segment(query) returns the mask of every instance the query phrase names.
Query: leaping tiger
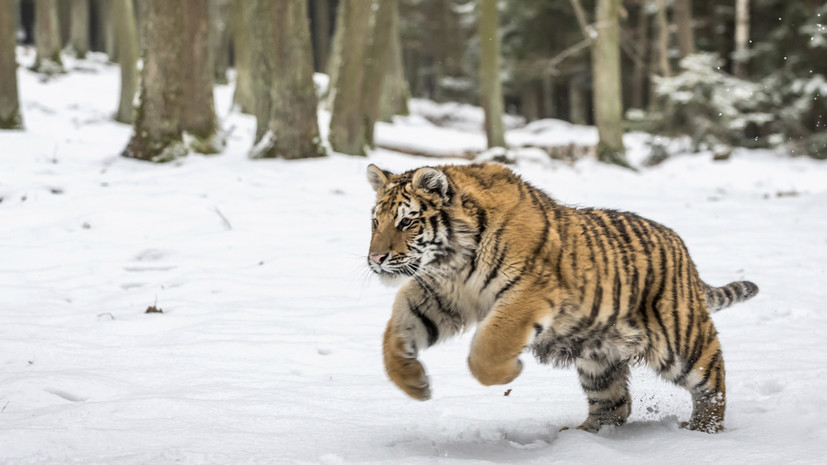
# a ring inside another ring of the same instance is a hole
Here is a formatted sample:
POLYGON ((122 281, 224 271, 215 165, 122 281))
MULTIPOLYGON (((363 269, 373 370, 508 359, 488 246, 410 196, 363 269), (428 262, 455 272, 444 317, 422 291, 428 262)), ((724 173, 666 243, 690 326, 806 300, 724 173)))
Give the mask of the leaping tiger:
POLYGON ((588 417, 578 428, 596 433, 603 425, 623 425, 632 411, 628 385, 631 363, 644 362, 666 379, 691 391, 694 412, 683 427, 712 433, 722 430, 725 410, 725 371, 721 348, 710 313, 755 296, 759 288, 749 281, 734 282, 717 289, 702 282, 682 240, 670 229, 632 213, 609 210, 573 208, 562 205, 503 166, 491 163, 460 166, 424 167, 397 175, 370 165, 367 170, 368 180, 378 195, 372 211, 372 235, 367 259, 370 269, 384 281, 404 281, 395 299, 383 341, 384 364, 389 378, 413 399, 430 399, 430 382, 417 353, 477 325, 467 362, 473 376, 484 385, 509 384, 524 368, 518 355, 529 348, 540 362, 563 366, 574 365, 588 400, 588 417))

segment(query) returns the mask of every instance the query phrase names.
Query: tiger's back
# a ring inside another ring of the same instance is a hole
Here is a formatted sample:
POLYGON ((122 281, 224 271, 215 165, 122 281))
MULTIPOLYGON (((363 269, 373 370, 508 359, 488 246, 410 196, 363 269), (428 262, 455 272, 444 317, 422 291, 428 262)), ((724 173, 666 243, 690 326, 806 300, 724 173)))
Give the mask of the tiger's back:
MULTIPOLYGON (((521 372, 518 354, 528 346, 542 363, 575 364, 589 400, 590 415, 580 427, 594 432, 604 424, 623 424, 632 408, 627 386, 630 362, 644 361, 664 377, 691 390, 696 405, 688 427, 717 432, 723 421, 725 387, 722 355, 707 306, 708 296, 721 291, 703 284, 682 240, 670 229, 631 213, 592 209, 564 207, 502 166, 488 164, 424 168, 398 176, 376 170, 371 181, 378 193, 374 214, 376 226, 380 217, 393 228, 375 226, 369 261, 377 273, 388 273, 392 266, 376 260, 379 251, 404 263, 413 279, 400 290, 385 337, 385 363, 392 380, 413 397, 427 397, 430 393, 424 370, 416 359, 416 353, 471 326, 478 325, 468 362, 473 375, 484 384, 506 384, 521 372), (393 251, 393 241, 377 237, 393 235, 403 247, 393 251)), ((724 288, 732 295, 729 303, 752 296, 738 290, 758 288, 750 283, 735 283, 724 288)))

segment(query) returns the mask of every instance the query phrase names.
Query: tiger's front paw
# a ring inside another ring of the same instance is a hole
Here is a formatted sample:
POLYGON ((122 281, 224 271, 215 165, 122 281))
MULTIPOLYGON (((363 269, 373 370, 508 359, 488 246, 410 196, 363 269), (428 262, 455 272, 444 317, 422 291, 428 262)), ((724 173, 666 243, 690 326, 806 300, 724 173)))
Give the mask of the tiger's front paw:
POLYGON ((428 378, 423 365, 417 360, 412 358, 394 357, 386 361, 386 371, 392 381, 401 389, 412 398, 417 400, 424 401, 430 399, 431 395, 428 378))
POLYGON ((516 358, 503 364, 495 365, 471 354, 468 359, 468 365, 473 376, 482 384, 487 386, 508 384, 516 378, 521 373, 523 366, 522 361, 516 358))

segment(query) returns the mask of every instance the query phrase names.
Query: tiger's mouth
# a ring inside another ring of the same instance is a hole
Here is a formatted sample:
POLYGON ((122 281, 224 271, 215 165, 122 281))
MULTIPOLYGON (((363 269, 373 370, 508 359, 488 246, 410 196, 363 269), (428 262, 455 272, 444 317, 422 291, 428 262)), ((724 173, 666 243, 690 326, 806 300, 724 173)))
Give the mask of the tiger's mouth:
POLYGON ((389 263, 377 264, 368 259, 370 269, 381 278, 395 279, 401 277, 412 277, 419 271, 420 265, 420 260, 408 260, 408 263, 389 263))

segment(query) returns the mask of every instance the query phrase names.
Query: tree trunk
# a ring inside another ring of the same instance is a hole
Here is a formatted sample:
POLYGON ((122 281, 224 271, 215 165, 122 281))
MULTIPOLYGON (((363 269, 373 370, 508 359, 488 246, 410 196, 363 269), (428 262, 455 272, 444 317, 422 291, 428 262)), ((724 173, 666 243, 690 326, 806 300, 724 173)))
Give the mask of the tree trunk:
POLYGON ((317 120, 318 103, 313 80, 313 59, 306 0, 284 0, 277 2, 265 0, 259 4, 262 8, 257 13, 256 22, 268 22, 269 35, 261 38, 272 62, 272 77, 269 81, 270 113, 264 134, 250 153, 251 158, 284 158, 291 159, 324 156, 325 151, 320 139, 317 120))
POLYGON ((89 30, 89 0, 71 0, 70 45, 72 51, 77 58, 84 59, 89 50, 90 45, 89 30))
POLYGON ((555 118, 557 113, 556 105, 555 87, 554 78, 549 75, 541 77, 542 103, 542 107, 538 117, 543 118, 555 118))
POLYGON ((398 14, 398 0, 379 0, 374 10, 370 41, 363 80, 362 97, 366 142, 371 148, 375 148, 373 137, 375 123, 378 118, 382 91, 388 72, 392 39, 391 34, 392 18, 398 14))
POLYGON ((234 106, 235 104, 242 113, 253 114, 255 110, 255 104, 252 87, 251 64, 251 53, 248 27, 245 23, 246 14, 245 10, 250 8, 246 0, 231 0, 230 9, 230 26, 232 37, 234 64, 236 72, 236 80, 233 98, 234 106))
POLYGON ((480 99, 485 117, 484 127, 486 135, 488 148, 497 147, 505 147, 503 116, 503 101, 500 77, 500 57, 499 16, 497 8, 497 0, 480 0, 478 19, 478 32, 480 43, 480 99))
POLYGON ((271 112, 271 86, 275 73, 275 54, 272 48, 273 25, 268 16, 261 13, 270 10, 270 0, 239 0, 244 2, 243 12, 244 16, 243 27, 247 28, 247 45, 250 62, 250 85, 253 105, 252 112, 256 119, 256 131, 253 144, 258 144, 268 129, 271 112))
POLYGON ((750 13, 749 0, 736 0, 735 38, 735 50, 733 56, 734 65, 733 74, 737 77, 743 79, 748 79, 748 58, 747 54, 750 31, 750 13))
POLYGON ((668 53, 669 45, 669 34, 665 0, 656 0, 657 10, 656 19, 658 35, 657 48, 658 65, 660 69, 661 76, 669 78, 672 75, 670 66, 668 53))
POLYGON ((71 2, 64 0, 56 0, 57 7, 58 23, 61 50, 70 43, 71 35, 71 2))
POLYGON ((598 158, 604 162, 628 166, 625 156, 625 148, 623 144, 623 113, 620 56, 619 27, 620 0, 598 0, 596 18, 596 37, 593 44, 592 55, 594 116, 599 135, 597 150, 598 158))
POLYGON ((214 64, 210 44, 209 0, 188 0, 183 2, 183 14, 182 18, 184 43, 184 52, 180 59, 184 72, 185 85, 183 94, 184 104, 181 123, 182 130, 189 136, 188 144, 193 151, 206 154, 218 153, 222 150, 224 144, 220 137, 213 96, 214 78, 214 64))
POLYGON ((230 37, 228 20, 229 12, 229 0, 209 0, 209 7, 210 38, 214 61, 214 82, 217 84, 228 84, 227 71, 229 67, 230 51, 230 37))
POLYGON ((20 109, 17 80, 15 0, 0 0, 0 129, 23 129, 23 124, 20 109))
POLYGON ((104 51, 112 62, 118 62, 118 48, 116 42, 116 32, 114 23, 113 4, 112 0, 99 0, 100 12, 100 32, 102 35, 104 51))
POLYGON ((57 14, 57 0, 36 0, 35 7, 35 31, 36 57, 33 69, 34 71, 48 74, 60 73, 64 71, 60 53, 61 49, 59 29, 59 24, 57 14))
POLYGON ((388 122, 392 121, 394 115, 409 115, 408 100, 410 93, 406 80, 402 54, 402 48, 399 27, 398 0, 393 0, 396 5, 396 13, 391 15, 390 34, 390 47, 386 74, 383 84, 380 99, 379 120, 388 122))
POLYGON ((692 5, 692 0, 675 0, 673 8, 674 18, 677 28, 677 39, 680 57, 683 58, 691 54, 695 53, 692 5))
POLYGON ((342 36, 340 55, 336 72, 337 77, 331 90, 333 94, 329 136, 331 146, 334 151, 347 154, 364 156, 366 139, 362 100, 363 96, 364 67, 370 36, 370 18, 373 1, 369 0, 345 0, 338 6, 341 19, 337 23, 341 29, 342 36))
POLYGON ((314 69, 321 72, 325 70, 328 60, 330 45, 330 0, 313 0, 313 8, 314 62, 315 64, 314 69))
POLYGON ((138 36, 133 4, 133 0, 110 0, 112 4, 112 11, 114 26, 118 34, 117 41, 119 49, 121 76, 121 85, 119 105, 115 120, 127 124, 133 123, 134 109, 133 103, 137 87, 138 36))
POLYGON ((573 124, 584 125, 588 124, 586 107, 587 103, 586 93, 584 87, 581 82, 583 79, 583 75, 573 75, 569 82, 569 121, 573 124))
POLYGON ((538 83, 534 81, 529 81, 520 86, 520 114, 525 118, 527 122, 535 121, 539 118, 540 110, 540 92, 538 88, 538 83))
POLYGON ((185 75, 181 58, 186 53, 184 45, 185 37, 181 30, 184 13, 184 2, 164 0, 143 0, 146 4, 146 20, 143 25, 145 38, 139 104, 136 110, 133 135, 123 154, 127 157, 156 162, 167 162, 186 155, 188 150, 182 141, 181 120, 184 104, 185 75))
POLYGON ((346 10, 345 3, 351 0, 341 0, 337 8, 336 15, 333 41, 332 46, 332 52, 329 56, 326 65, 326 71, 329 77, 328 88, 323 105, 325 109, 330 110, 332 109, 338 87, 338 80, 341 63, 342 51, 344 36, 346 28, 344 24, 345 18, 343 12, 346 10))
POLYGON ((635 50, 639 60, 634 61, 631 103, 632 108, 644 109, 646 105, 644 92, 648 69, 646 65, 646 58, 649 47, 649 17, 645 1, 640 1, 638 7, 638 16, 636 30, 635 50))

